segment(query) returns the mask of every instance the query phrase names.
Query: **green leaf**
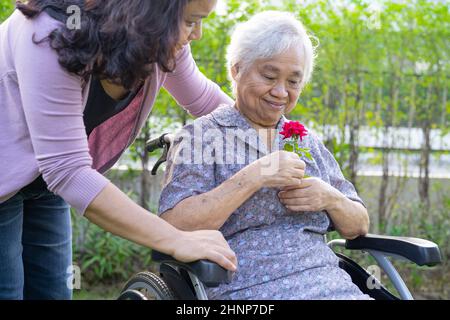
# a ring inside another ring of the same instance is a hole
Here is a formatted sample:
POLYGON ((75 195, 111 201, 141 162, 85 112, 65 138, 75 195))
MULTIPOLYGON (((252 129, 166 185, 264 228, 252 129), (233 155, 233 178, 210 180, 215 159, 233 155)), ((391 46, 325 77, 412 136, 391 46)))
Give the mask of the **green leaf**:
POLYGON ((82 264, 83 269, 86 269, 91 265, 96 262, 99 262, 100 258, 99 256, 93 256, 93 257, 83 263, 83 266, 82 264))
POLYGON ((283 150, 291 152, 293 152, 294 148, 294 146, 288 143, 287 142, 284 146, 283 150))

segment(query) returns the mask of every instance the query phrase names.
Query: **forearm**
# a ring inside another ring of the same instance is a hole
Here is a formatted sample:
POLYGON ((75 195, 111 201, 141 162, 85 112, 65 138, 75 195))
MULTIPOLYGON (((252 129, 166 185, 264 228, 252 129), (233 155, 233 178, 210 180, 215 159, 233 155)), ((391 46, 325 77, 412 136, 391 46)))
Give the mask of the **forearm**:
POLYGON ((337 231, 346 239, 352 239, 368 233, 369 225, 369 218, 367 210, 361 203, 352 200, 343 195, 342 193, 335 189, 332 196, 333 198, 332 204, 326 209, 337 231))
POLYGON ((168 74, 164 86, 180 105, 188 111, 192 116, 199 117, 208 114, 217 108, 221 104, 226 104, 231 105, 235 102, 223 92, 218 85, 207 78, 198 68, 193 58, 189 47, 185 47, 178 55, 174 72, 168 74))
POLYGON ((261 180, 258 176, 258 168, 256 162, 246 167, 214 189, 206 193, 184 199, 172 209, 165 212, 161 217, 179 229, 189 231, 203 229, 218 230, 225 223, 232 213, 256 192, 261 188, 262 184, 261 180))
POLYGON ((175 245, 173 240, 178 238, 176 234, 181 232, 158 217, 139 206, 130 199, 114 185, 110 183, 98 195, 87 208, 85 215, 89 220, 107 231, 141 245, 172 255, 175 245))

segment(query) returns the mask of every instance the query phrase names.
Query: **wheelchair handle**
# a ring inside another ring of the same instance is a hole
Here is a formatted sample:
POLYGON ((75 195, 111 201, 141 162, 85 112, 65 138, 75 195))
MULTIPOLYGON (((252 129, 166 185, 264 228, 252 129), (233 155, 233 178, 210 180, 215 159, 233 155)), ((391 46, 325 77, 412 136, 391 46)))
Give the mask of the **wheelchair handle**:
POLYGON ((166 138, 167 134, 164 134, 159 137, 148 141, 146 143, 146 151, 150 153, 158 149, 164 148, 164 147, 167 143, 171 144, 169 143, 171 142, 166 142, 165 136, 166 138))
POLYGON ((166 161, 167 159, 168 150, 169 150, 171 142, 170 135, 166 133, 159 137, 148 141, 146 144, 146 151, 150 153, 158 149, 159 149, 163 148, 163 152, 161 156, 155 164, 151 171, 151 175, 156 175, 158 169, 160 165, 166 161))

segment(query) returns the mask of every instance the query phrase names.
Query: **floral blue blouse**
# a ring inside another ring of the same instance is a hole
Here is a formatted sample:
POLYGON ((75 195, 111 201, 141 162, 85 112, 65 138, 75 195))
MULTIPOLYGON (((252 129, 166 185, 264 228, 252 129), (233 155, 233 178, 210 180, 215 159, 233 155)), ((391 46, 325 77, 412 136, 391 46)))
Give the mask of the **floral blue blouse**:
MULTIPOLYGON (((209 299, 370 299, 353 284, 349 275, 339 267, 337 257, 324 241, 324 234, 333 227, 326 212, 292 213, 280 202, 275 188, 262 188, 236 210, 220 230, 238 257, 238 269, 232 282, 215 288, 207 288, 209 299)), ((168 158, 164 187, 160 198, 159 209, 160 216, 184 199, 210 191, 228 179, 251 162, 266 155, 268 151, 258 134, 235 107, 223 105, 210 114, 199 118, 185 127, 176 137, 168 158), (221 144, 220 137, 229 136, 232 131, 236 133, 232 138, 221 144), (204 155, 203 162, 193 158, 204 155)), ((313 161, 303 158, 306 164, 306 174, 320 178, 334 187, 350 199, 363 203, 357 194, 353 185, 345 179, 337 162, 316 135, 310 131, 308 136, 304 138, 300 146, 310 148, 313 161)), ((277 139, 271 151, 283 148, 283 139, 277 139)), ((276 127, 278 133, 286 120, 283 116, 276 127)))

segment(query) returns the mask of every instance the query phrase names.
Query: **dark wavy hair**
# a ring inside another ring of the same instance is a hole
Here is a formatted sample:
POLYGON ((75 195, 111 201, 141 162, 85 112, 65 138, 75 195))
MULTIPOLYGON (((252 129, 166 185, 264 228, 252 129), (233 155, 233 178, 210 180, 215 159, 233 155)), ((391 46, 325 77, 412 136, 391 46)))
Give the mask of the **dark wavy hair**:
POLYGON ((158 65, 164 72, 172 72, 175 67, 175 47, 179 39, 179 30, 185 6, 190 0, 30 0, 25 3, 17 1, 16 6, 27 18, 33 18, 40 14, 46 7, 51 6, 65 13, 70 5, 78 5, 81 10, 81 28, 77 30, 71 30, 65 25, 51 32, 48 37, 39 41, 49 41, 51 47, 58 53, 60 65, 69 72, 79 75, 86 80, 93 74, 97 75, 102 79, 107 79, 128 89, 134 89, 152 74, 154 64, 158 65))

